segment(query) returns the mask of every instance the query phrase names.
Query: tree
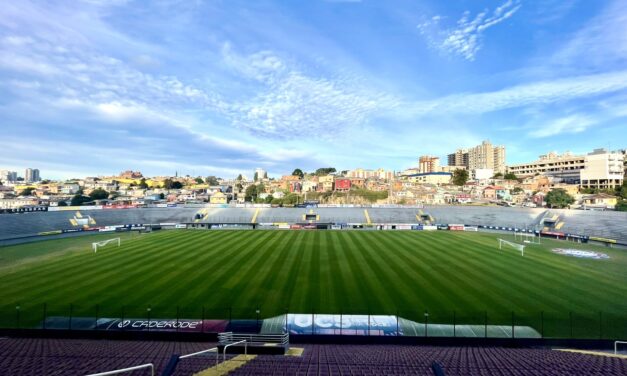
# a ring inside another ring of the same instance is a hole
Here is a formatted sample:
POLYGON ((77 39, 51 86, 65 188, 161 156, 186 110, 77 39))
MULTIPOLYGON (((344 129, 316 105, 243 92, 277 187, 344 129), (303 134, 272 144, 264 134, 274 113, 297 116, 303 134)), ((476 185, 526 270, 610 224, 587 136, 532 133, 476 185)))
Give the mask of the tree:
POLYGON ((514 194, 520 193, 525 191, 520 187, 515 187, 512 191, 513 195, 514 194))
POLYGON ((174 181, 171 179, 165 179, 163 182, 163 187, 166 189, 180 189, 184 186, 183 185, 182 183, 178 181, 174 181))
POLYGON ((256 199, 258 194, 257 189, 257 187, 258 186, 250 184, 246 189, 245 194, 245 201, 250 202, 254 202, 256 199))
POLYGON ((89 194, 89 197, 93 200, 99 200, 108 198, 109 194, 108 192, 103 189, 99 188, 94 190, 89 194))
POLYGON ((292 173, 291 175, 294 176, 298 176, 301 180, 304 176, 304 174, 302 170, 298 168, 296 168, 292 173))
POLYGON ((172 189, 181 189, 183 188, 183 184, 182 183, 178 181, 174 181, 173 183, 172 181, 172 189))
POLYGON ((66 202, 64 201, 59 201, 57 205, 60 207, 64 207, 68 206, 66 202))
POLYGON ((329 167, 325 168, 318 168, 314 174, 317 176, 323 176, 336 172, 336 169, 332 167, 329 167))
POLYGON ((268 195, 268 197, 267 195, 264 201, 266 202, 264 203, 271 204, 273 202, 274 198, 272 195, 268 195))
POLYGON ((255 172, 254 175, 254 179, 253 177, 254 182, 257 182, 259 177, 258 174, 258 172, 255 172))
POLYGON ((468 180, 469 179, 469 175, 467 170, 460 169, 456 169, 453 173, 453 175, 452 180, 455 185, 460 186, 464 186, 468 180))
POLYGON ((504 178, 507 180, 518 180, 517 176, 513 173, 509 172, 504 175, 504 178))
POLYGON ((619 200, 615 206, 615 210, 618 211, 627 211, 627 200, 623 199, 621 200, 619 200))
POLYGON ((139 185, 139 188, 143 189, 147 189, 148 187, 148 183, 147 185, 146 180, 145 178, 141 178, 139 185))
POLYGON ((242 181, 243 179, 243 178, 242 174, 239 174, 236 179, 238 181, 242 181))
POLYGON ((213 186, 217 185, 219 184, 218 179, 214 176, 209 176, 207 177, 206 177, 205 181, 208 185, 213 186))
POLYGON ((201 177, 197 177, 196 179, 195 177, 195 182, 198 184, 203 184, 204 182, 204 181, 201 177))
POLYGON ((546 203, 551 207, 564 208, 573 203, 575 199, 567 193, 564 189, 559 188, 557 189, 553 189, 552 191, 548 192, 545 198, 546 203))
POLYGON ((498 179, 503 177, 503 174, 500 172, 498 172, 494 174, 493 179, 498 179))
POLYGON ((164 193, 159 193, 159 199, 163 200, 164 198, 165 200, 165 196, 164 193))
POLYGON ((32 192, 35 191, 35 188, 31 187, 28 187, 24 189, 19 193, 19 196, 28 196, 32 195, 32 192))
POLYGON ((72 198, 70 206, 79 206, 86 202, 88 202, 92 200, 88 197, 84 196, 81 194, 77 194, 72 198))

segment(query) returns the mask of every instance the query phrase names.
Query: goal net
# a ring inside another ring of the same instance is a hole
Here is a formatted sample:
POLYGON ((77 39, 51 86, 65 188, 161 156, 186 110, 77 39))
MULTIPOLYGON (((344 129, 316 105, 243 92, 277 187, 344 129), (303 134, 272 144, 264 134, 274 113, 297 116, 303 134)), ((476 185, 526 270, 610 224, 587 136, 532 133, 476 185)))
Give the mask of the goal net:
POLYGON ((540 244, 540 238, 539 234, 532 233, 517 231, 518 232, 514 232, 514 240, 516 241, 518 240, 525 243, 536 244, 540 244))
POLYGON ((119 247, 121 243, 120 238, 112 238, 114 239, 110 239, 98 242, 93 242, 92 245, 93 252, 96 253, 99 247, 102 247, 107 245, 111 243, 117 243, 118 248, 119 247))
POLYGON ((506 240, 498 238, 499 244, 499 250, 502 250, 504 246, 508 246, 515 249, 520 251, 522 256, 524 256, 524 250, 525 246, 517 243, 510 242, 506 240))

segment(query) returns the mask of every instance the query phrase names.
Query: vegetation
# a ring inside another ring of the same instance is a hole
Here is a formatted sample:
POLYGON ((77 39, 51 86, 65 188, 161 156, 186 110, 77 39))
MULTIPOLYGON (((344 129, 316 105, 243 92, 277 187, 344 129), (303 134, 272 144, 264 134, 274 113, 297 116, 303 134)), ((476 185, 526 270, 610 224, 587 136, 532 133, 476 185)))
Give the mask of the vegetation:
POLYGON ((627 255, 620 250, 568 242, 566 247, 601 251, 611 256, 610 260, 586 260, 555 254, 549 250, 567 243, 546 239, 539 245, 527 245, 524 258, 516 250, 498 250, 496 238, 506 236, 483 233, 426 232, 339 231, 163 231, 139 236, 122 235, 122 246, 105 246, 95 254, 89 250, 92 241, 110 238, 112 234, 54 240, 3 247, 0 262, 0 324, 15 323, 15 304, 21 304, 21 325, 40 323, 44 302, 49 315, 66 316, 71 303, 74 317, 94 317, 97 304, 100 317, 119 317, 123 306, 125 317, 145 317, 147 305, 151 305, 153 317, 175 317, 178 306, 186 318, 200 318, 204 306, 205 318, 227 320, 231 306, 233 318, 252 318, 258 306, 263 318, 290 312, 397 314, 420 322, 426 310, 435 323, 450 323, 455 310, 457 323, 482 323, 486 314, 491 324, 510 324, 513 310, 520 325, 530 325, 540 329, 540 311, 544 312, 544 333, 548 336, 569 336, 569 312, 573 312, 574 336, 598 336, 598 316, 603 311, 603 336, 627 337, 627 299, 627 255))
POLYGON ((197 177, 193 180, 195 180, 196 184, 202 184, 204 183, 204 179, 201 178, 201 177, 197 177))
POLYGON ((170 179, 165 179, 163 182, 163 188, 168 189, 179 189, 183 188, 183 184, 181 182, 170 179))
POLYGON ((217 177, 215 176, 209 176, 205 178, 205 183, 211 186, 214 186, 219 185, 219 182, 217 177))
POLYGON ((35 188, 31 187, 30 187, 23 189, 19 194, 19 196, 28 196, 32 195, 32 194, 35 190, 35 188))
POLYGON ((495 179, 499 179, 503 177, 503 174, 500 172, 498 172, 494 174, 493 177, 495 179))
POLYGON ((297 168, 292 172, 292 176, 298 176, 301 180, 304 176, 304 174, 302 170, 298 168, 297 168))
POLYGON ((453 184, 457 185, 458 186, 464 186, 468 180, 469 178, 469 174, 467 170, 460 169, 456 169, 453 173, 453 177, 452 178, 453 184))
POLYGON ((568 194, 564 189, 558 188, 560 189, 554 189, 547 193, 544 199, 549 207, 554 208, 564 208, 570 205, 575 201, 573 197, 568 194))
POLYGON ((71 201, 71 206, 78 206, 82 205, 87 202, 91 202, 93 200, 90 198, 77 193, 78 194, 74 195, 71 201))
POLYGON ((90 199, 93 200, 99 200, 106 199, 109 197, 109 193, 106 191, 100 188, 93 190, 89 195, 90 199))
POLYGON ((336 172, 336 169, 332 167, 329 167, 325 168, 319 168, 315 171, 314 175, 319 176, 325 176, 330 174, 336 172))
POLYGON ((146 180, 145 178, 141 178, 139 185, 139 188, 142 189, 147 189, 148 187, 148 183, 147 185, 146 180))
POLYGON ((504 175, 504 179, 509 180, 518 180, 517 176, 513 173, 509 172, 504 175))

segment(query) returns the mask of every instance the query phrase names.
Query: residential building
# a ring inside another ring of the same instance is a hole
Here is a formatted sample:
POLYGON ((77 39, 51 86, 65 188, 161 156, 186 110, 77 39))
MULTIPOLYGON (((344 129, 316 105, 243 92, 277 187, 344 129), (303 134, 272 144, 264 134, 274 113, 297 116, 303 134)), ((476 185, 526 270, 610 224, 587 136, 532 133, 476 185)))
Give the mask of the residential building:
POLYGON ((332 191, 334 186, 334 176, 332 175, 329 175, 325 176, 319 176, 318 179, 318 191, 326 192, 328 191, 332 191))
POLYGON ((598 193, 600 194, 588 195, 583 197, 582 204, 584 208, 589 209, 614 209, 614 208, 618 201, 617 197, 615 196, 604 193, 598 193))
POLYGON ((227 202, 227 195, 219 191, 214 193, 210 196, 210 203, 213 204, 226 204, 227 202))
POLYGON ((432 184, 436 185, 445 184, 449 184, 452 178, 452 173, 444 172, 433 172, 429 173, 421 173, 404 176, 406 178, 410 181, 413 182, 425 184, 432 184))
POLYGON ((440 172, 440 166, 439 157, 432 156, 427 155, 419 157, 419 173, 427 173, 440 172))
POLYGON ((28 182, 37 182, 41 180, 40 177, 40 173, 39 169, 27 168, 25 171, 25 181, 28 182))
POLYGON ((622 184, 623 180, 625 155, 621 151, 609 152, 604 149, 596 149, 586 155, 574 155, 569 152, 561 154, 553 152, 540 156, 538 161, 508 166, 508 171, 519 177, 542 175, 552 178, 557 182, 572 184, 577 184, 585 188, 611 189, 622 184))
POLYGON ((4 184, 8 183, 12 183, 17 181, 17 172, 13 171, 6 170, 2 170, 1 172, 0 170, 0 179, 4 184))
POLYGON ((596 149, 585 156, 585 166, 580 175, 580 186, 586 188, 609 189, 613 189, 623 184, 624 170, 623 164, 624 160, 624 154, 620 152, 609 152, 604 149, 596 149))
POLYGON ((349 191, 351 187, 351 180, 347 178, 339 178, 335 180, 335 191, 349 191))
POLYGON ((261 168, 257 168, 255 169, 255 173, 256 175, 258 180, 262 180, 267 178, 267 171, 261 168))
POLYGON ((140 171, 136 171, 128 170, 121 173, 120 172, 120 176, 121 178, 130 179, 136 179, 144 177, 140 171))
POLYGON ((530 163, 526 163, 511 165, 507 167, 507 171, 514 174, 518 177, 523 177, 539 175, 543 175, 554 178, 566 183, 579 183, 580 179, 580 172, 585 166, 585 156, 581 155, 574 155, 570 152, 566 152, 562 154, 555 152, 551 152, 540 156, 538 160, 530 163))
POLYGON ((506 159, 505 146, 500 146, 492 145, 491 142, 486 140, 479 145, 468 149, 459 149, 454 153, 448 155, 448 162, 449 166, 465 166, 468 170, 483 169, 491 169, 495 172, 500 172, 504 174, 506 170, 506 159))
POLYGON ((375 178, 385 180, 393 180, 394 176, 394 172, 386 170, 381 168, 376 170, 370 170, 359 168, 354 170, 348 171, 347 177, 352 178, 361 178, 366 179, 375 178))
POLYGON ((507 199, 510 197, 509 192, 505 187, 499 186, 488 186, 483 190, 483 194, 484 198, 492 200, 507 199))

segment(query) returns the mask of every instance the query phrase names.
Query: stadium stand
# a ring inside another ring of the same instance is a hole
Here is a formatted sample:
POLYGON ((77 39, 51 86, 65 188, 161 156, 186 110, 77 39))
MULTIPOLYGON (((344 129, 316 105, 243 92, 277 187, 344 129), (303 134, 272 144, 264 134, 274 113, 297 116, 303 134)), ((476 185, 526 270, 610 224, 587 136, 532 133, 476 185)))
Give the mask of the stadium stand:
POLYGON ((383 223, 406 224, 462 224, 474 226, 494 226, 554 231, 614 240, 627 245, 627 212, 546 209, 463 206, 427 206, 421 209, 413 208, 382 208, 378 207, 366 208, 351 207, 335 208, 324 207, 310 208, 206 208, 190 207, 123 209, 115 210, 76 210, 5 214, 0 215, 0 240, 36 235, 40 233, 50 231, 82 228, 81 223, 76 223, 77 211, 84 218, 88 216, 91 220, 89 225, 94 227, 133 224, 185 223, 192 224, 225 223, 306 223, 305 214, 315 214, 317 223, 343 224, 351 223, 364 224, 379 224, 383 223))
MULTIPOLYGON (((627 375, 627 359, 545 349, 487 347, 448 347, 401 345, 349 345, 307 344, 298 346, 302 351, 293 351, 294 356, 271 355, 243 356, 227 355, 227 363, 241 363, 230 367, 224 364, 222 369, 231 375, 435 375, 432 366, 436 361, 446 376, 462 375, 627 375)), ((0 342, 0 369, 6 375, 82 375, 127 367, 147 363, 155 364, 157 375, 162 374, 172 354, 184 354, 203 350, 212 347, 216 343, 100 340, 7 338, 0 342)), ((208 374, 227 374, 215 368, 216 355, 212 352, 206 356, 181 360, 175 368, 174 375, 191 375, 204 371, 208 374)), ((149 374, 145 371, 132 374, 149 374)))

